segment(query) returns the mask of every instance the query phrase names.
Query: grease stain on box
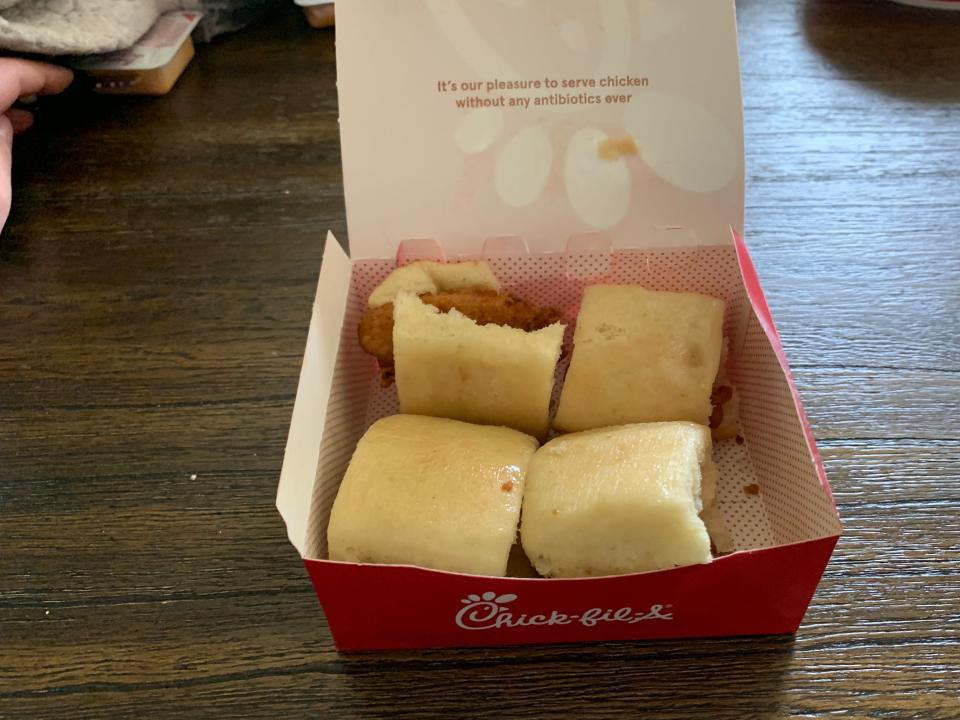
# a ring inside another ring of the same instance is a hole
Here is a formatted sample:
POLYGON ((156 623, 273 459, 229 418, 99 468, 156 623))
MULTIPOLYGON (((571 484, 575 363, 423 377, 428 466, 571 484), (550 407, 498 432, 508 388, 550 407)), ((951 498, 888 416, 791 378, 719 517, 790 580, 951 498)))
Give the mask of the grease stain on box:
POLYGON ((597 150, 597 154, 600 159, 610 162, 624 157, 639 155, 640 150, 635 141, 630 135, 618 137, 607 137, 599 143, 597 150))

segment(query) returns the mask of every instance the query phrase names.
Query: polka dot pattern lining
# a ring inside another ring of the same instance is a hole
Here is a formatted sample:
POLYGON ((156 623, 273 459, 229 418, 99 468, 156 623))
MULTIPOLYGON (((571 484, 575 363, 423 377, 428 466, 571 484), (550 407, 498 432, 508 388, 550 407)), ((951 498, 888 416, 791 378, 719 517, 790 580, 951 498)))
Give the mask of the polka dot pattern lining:
POLYGON ((360 347, 357 341, 356 329, 365 308, 367 294, 359 295, 358 277, 355 273, 351 283, 334 371, 320 447, 317 468, 318 476, 313 489, 308 530, 304 550, 305 556, 311 558, 325 558, 327 554, 326 530, 333 503, 356 444, 368 426, 365 400, 379 383, 375 362, 360 347))
POLYGON ((733 369, 732 378, 740 393, 740 418, 750 449, 763 503, 777 544, 786 544, 834 535, 840 532, 839 520, 834 506, 818 478, 794 404, 789 385, 767 337, 755 315, 751 311, 745 342, 733 369))

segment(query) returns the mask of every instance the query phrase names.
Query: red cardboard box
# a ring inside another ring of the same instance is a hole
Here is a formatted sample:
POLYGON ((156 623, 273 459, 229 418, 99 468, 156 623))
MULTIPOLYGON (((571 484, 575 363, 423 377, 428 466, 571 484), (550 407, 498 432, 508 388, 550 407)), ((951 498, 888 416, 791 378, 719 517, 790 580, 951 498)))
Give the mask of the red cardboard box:
POLYGON ((352 259, 328 236, 276 502, 291 541, 303 558, 339 650, 379 649, 787 633, 797 630, 841 530, 831 492, 747 248, 731 227, 743 226, 743 136, 734 8, 729 0, 530 0, 525 3, 493 3, 488 0, 367 0, 338 7, 338 65, 344 176, 352 259), (333 499, 358 439, 374 420, 398 411, 394 388, 381 388, 375 362, 358 347, 356 328, 370 292, 395 266, 416 257, 487 259, 503 286, 535 302, 560 308, 572 332, 583 287, 596 282, 640 284, 652 289, 699 291, 725 300, 730 377, 740 396, 740 437, 714 444, 719 473, 718 506, 732 539, 733 551, 705 565, 621 576, 562 579, 478 577, 407 566, 364 565, 326 560, 326 528, 333 499))

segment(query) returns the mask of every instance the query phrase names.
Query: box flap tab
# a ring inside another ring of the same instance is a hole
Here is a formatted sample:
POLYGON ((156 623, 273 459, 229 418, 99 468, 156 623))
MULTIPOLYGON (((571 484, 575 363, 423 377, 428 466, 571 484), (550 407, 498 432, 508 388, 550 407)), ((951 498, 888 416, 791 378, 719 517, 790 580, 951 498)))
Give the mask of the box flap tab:
POLYGON ((332 234, 328 232, 300 376, 280 478, 276 505, 286 525, 290 541, 303 556, 307 534, 313 489, 316 479, 320 446, 341 335, 341 329, 351 281, 351 261, 332 234))
POLYGON ((514 2, 483 0, 366 0, 338 5, 337 45, 344 180, 353 257, 392 257, 400 239, 436 238, 449 258, 476 254, 489 237, 521 237, 534 252, 562 251, 570 235, 603 231, 617 248, 651 245, 664 228, 682 227, 699 244, 726 244, 728 226, 742 227, 744 180, 742 110, 733 0, 526 0, 514 2))

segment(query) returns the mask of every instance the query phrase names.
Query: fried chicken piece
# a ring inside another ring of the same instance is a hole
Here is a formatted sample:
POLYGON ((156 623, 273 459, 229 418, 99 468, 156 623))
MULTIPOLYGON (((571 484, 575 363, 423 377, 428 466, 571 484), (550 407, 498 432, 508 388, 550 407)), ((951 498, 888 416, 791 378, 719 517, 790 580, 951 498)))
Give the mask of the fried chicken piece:
MULTIPOLYGON (((432 305, 445 313, 454 308, 481 325, 492 324, 504 325, 527 331, 539 330, 561 320, 561 313, 553 308, 540 308, 510 293, 487 290, 464 290, 454 292, 426 293, 418 296, 424 303, 432 305)), ((360 344, 364 351, 376 357, 379 363, 384 382, 389 383, 393 376, 393 302, 369 309, 362 317, 358 327, 358 333, 360 344)))
POLYGON ((709 427, 711 428, 713 440, 718 441, 734 438, 738 435, 739 398, 734 387, 728 384, 719 384, 713 391, 711 395, 712 410, 709 420, 709 427))

